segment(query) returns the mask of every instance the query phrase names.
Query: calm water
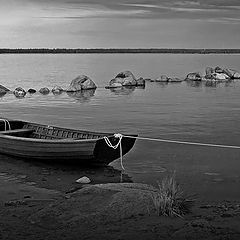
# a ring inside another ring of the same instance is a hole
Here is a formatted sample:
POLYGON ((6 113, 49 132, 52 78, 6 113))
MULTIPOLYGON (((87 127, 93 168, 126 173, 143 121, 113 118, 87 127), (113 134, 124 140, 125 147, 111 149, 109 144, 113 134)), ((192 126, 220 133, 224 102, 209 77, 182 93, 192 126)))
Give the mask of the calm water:
MULTIPOLYGON (((173 77, 185 78, 188 73, 194 71, 204 72, 206 66, 222 66, 240 70, 240 55, 188 55, 114 54, 112 55, 0 55, 0 83, 12 90, 19 86, 25 89, 47 87, 51 88, 55 85, 59 85, 66 89, 72 79, 81 74, 89 76, 98 86, 97 90, 76 95, 69 95, 65 93, 55 96, 51 94, 44 96, 38 93, 18 100, 12 93, 0 98, 0 116, 76 128, 100 131, 111 131, 125 133, 138 133, 140 136, 219 144, 240 145, 240 103, 239 99, 240 89, 240 80, 227 83, 220 83, 216 85, 192 84, 185 82, 173 84, 164 84, 147 82, 145 89, 129 89, 112 91, 104 88, 115 75, 124 70, 131 70, 136 77, 155 78, 164 74, 173 77)), ((186 191, 198 193, 203 198, 239 198, 240 168, 240 150, 212 148, 150 142, 138 140, 134 148, 124 159, 124 165, 127 173, 133 180, 154 184, 163 177, 166 173, 175 171, 178 179, 186 191)), ((119 168, 119 162, 115 161, 112 166, 119 168)))

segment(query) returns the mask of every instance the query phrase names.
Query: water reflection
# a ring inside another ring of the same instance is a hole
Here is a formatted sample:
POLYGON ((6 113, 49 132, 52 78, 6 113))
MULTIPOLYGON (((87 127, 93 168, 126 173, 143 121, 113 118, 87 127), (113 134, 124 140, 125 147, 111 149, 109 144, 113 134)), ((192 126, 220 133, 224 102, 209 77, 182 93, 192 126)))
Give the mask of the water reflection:
POLYGON ((187 85, 191 87, 201 88, 202 87, 210 87, 215 88, 220 86, 224 86, 227 87, 231 85, 233 81, 229 80, 230 81, 216 81, 210 80, 206 80, 204 81, 186 81, 187 85))
POLYGON ((67 92, 67 94, 68 96, 73 98, 80 102, 89 102, 92 97, 94 96, 96 89, 92 89, 88 90, 84 90, 73 92, 67 92))
POLYGON ((4 176, 8 179, 15 179, 16 183, 21 182, 30 182, 44 187, 47 186, 53 189, 60 189, 67 192, 75 191, 76 188, 81 188, 82 184, 76 183, 76 180, 84 176, 89 178, 93 184, 104 183, 132 182, 131 177, 125 173, 111 166, 97 167, 84 167, 80 165, 65 163, 58 163, 38 161, 30 161, 3 155, 0 154, 0 176, 4 176))
POLYGON ((114 88, 110 88, 110 91, 115 94, 118 95, 128 95, 132 94, 135 89, 145 89, 145 86, 124 86, 122 87, 114 88))
POLYGON ((234 84, 234 80, 230 80, 226 82, 225 82, 224 86, 227 87, 232 86, 234 84))
POLYGON ((216 88, 220 83, 221 82, 213 81, 205 81, 204 84, 205 87, 212 87, 216 88))
POLYGON ((53 95, 57 96, 62 94, 64 91, 52 91, 53 95))
POLYGON ((203 82, 201 81, 186 81, 187 85, 187 86, 194 87, 198 88, 203 86, 203 82))
POLYGON ((159 87, 163 88, 167 87, 169 83, 167 82, 156 82, 158 86, 161 86, 159 87))

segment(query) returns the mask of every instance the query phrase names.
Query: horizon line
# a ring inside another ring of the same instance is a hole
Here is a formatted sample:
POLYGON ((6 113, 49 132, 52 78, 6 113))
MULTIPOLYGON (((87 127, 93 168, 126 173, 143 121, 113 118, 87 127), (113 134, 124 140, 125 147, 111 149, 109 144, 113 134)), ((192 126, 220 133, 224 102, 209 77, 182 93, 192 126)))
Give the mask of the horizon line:
POLYGON ((73 54, 102 53, 154 53, 165 54, 163 53, 182 54, 240 54, 240 48, 0 48, 0 54, 49 54, 47 53, 51 54, 66 53, 73 54))

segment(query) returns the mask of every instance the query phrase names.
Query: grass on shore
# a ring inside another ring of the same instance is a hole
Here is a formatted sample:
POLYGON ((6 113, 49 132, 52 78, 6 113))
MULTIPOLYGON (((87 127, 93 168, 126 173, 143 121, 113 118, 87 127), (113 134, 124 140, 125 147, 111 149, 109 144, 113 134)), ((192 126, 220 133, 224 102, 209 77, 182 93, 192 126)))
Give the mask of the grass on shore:
POLYGON ((158 182, 158 187, 157 192, 153 193, 152 195, 152 199, 154 207, 158 216, 162 216, 181 217, 186 214, 191 212, 191 209, 194 203, 194 201, 195 200, 184 197, 179 185, 177 183, 175 179, 175 174, 171 175, 173 176, 168 176, 165 178, 160 182, 158 182))

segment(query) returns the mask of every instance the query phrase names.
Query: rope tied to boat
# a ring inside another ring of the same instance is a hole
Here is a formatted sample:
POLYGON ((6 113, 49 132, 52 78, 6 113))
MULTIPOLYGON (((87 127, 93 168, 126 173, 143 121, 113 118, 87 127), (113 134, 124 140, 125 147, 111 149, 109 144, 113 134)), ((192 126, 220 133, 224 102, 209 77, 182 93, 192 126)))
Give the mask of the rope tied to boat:
POLYGON ((0 121, 4 122, 4 131, 7 131, 7 126, 9 131, 10 130, 11 130, 10 122, 6 119, 0 119, 0 121))
POLYGON ((122 146, 121 142, 123 137, 123 135, 119 133, 117 133, 113 135, 115 138, 119 138, 118 142, 117 142, 114 146, 111 142, 108 137, 105 136, 103 137, 106 143, 109 147, 114 149, 115 151, 119 146, 120 152, 120 161, 122 169, 125 170, 124 166, 123 165, 123 159, 122 150, 122 146))
POLYGON ((120 147, 120 152, 121 166, 124 171, 125 169, 123 166, 123 165, 122 146, 121 141, 123 137, 128 138, 136 139, 140 140, 144 140, 160 142, 167 143, 179 144, 190 145, 200 146, 209 147, 225 148, 232 149, 240 149, 240 146, 229 145, 217 144, 206 143, 194 142, 182 141, 165 139, 157 138, 142 137, 125 135, 119 133, 115 134, 114 135, 115 138, 119 138, 119 140, 116 145, 112 145, 112 144, 108 138, 109 137, 103 137, 108 146, 116 150, 118 147, 119 145, 120 147))

